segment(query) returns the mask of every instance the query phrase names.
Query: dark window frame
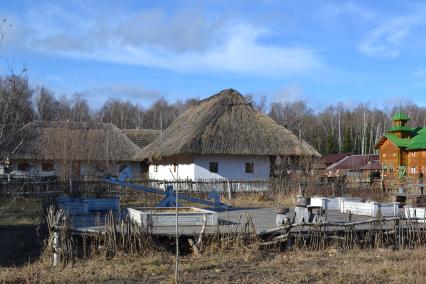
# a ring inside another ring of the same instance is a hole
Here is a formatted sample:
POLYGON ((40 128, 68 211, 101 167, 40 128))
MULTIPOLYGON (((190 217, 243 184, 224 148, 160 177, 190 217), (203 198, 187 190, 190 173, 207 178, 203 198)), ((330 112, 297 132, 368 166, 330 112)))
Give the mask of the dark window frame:
POLYGON ((218 168, 219 170, 218 163, 219 162, 209 162, 209 171, 213 173, 218 173, 218 168))
POLYGON ((41 165, 42 171, 46 172, 53 171, 54 171, 54 164, 50 162, 42 162, 42 167, 41 165))
POLYGON ((254 162, 246 162, 245 165, 245 173, 249 173, 250 174, 254 173, 254 162))
POLYGON ((17 170, 20 171, 28 171, 30 166, 31 165, 27 162, 21 162, 17 164, 17 170))

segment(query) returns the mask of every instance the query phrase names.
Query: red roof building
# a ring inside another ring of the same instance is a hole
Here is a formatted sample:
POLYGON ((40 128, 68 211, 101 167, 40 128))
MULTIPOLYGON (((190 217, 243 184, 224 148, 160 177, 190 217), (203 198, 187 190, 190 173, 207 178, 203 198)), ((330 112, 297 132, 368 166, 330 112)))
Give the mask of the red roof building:
POLYGON ((381 169, 379 159, 379 155, 373 154, 366 155, 351 155, 346 157, 327 167, 327 176, 342 176, 344 175, 349 176, 360 176, 364 172, 368 171, 368 172, 380 170, 381 169))

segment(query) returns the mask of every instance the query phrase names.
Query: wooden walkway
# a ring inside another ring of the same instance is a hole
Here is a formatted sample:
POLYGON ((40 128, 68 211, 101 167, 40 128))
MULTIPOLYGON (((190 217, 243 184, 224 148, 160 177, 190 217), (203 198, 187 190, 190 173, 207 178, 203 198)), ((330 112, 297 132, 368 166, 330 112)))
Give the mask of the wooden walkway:
MULTIPOLYGON (((271 230, 277 227, 275 219, 276 215, 274 208, 241 208, 237 209, 218 212, 219 226, 206 226, 205 230, 205 234, 213 234, 219 232, 223 234, 241 232, 248 220, 253 222, 255 233, 260 234, 263 232, 271 230)), ((97 233, 105 230, 104 223, 105 216, 103 214, 94 215, 74 216, 72 220, 72 227, 74 231, 85 233, 97 233)), ((326 221, 333 223, 342 223, 347 222, 347 214, 340 213, 340 211, 326 211, 326 221)), ((175 235, 175 226, 157 226, 151 230, 153 234, 159 236, 170 236, 175 235)), ((203 226, 179 226, 179 234, 182 236, 194 236, 199 234, 203 226)), ((366 221, 372 218, 368 216, 352 215, 352 222, 366 221)), ((368 229, 369 224, 356 226, 360 229, 368 229)), ((253 226, 249 223, 251 232, 253 232, 253 226)), ((120 230, 119 225, 116 230, 120 230)), ((121 217, 117 216, 118 220, 121 217)))

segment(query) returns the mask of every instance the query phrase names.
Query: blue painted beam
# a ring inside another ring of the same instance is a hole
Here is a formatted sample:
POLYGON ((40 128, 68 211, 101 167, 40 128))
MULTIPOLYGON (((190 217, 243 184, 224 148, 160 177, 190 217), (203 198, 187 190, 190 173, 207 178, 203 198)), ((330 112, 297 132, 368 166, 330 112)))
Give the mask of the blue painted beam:
MULTIPOLYGON (((131 188, 138 190, 145 191, 145 192, 158 194, 166 196, 160 203, 159 205, 164 204, 171 204, 170 202, 166 202, 166 200, 171 200, 173 197, 175 200, 175 192, 170 185, 165 191, 153 188, 140 185, 119 180, 119 179, 108 178, 103 180, 108 183, 131 188)), ((221 208, 230 208, 231 206, 220 202, 220 196, 217 192, 213 192, 209 194, 209 198, 215 199, 214 202, 203 199, 188 196, 180 194, 178 194, 178 199, 187 201, 195 203, 203 204, 209 206, 221 208)))
POLYGON ((110 179, 106 178, 108 179, 104 179, 104 182, 112 184, 118 185, 135 189, 151 193, 154 193, 162 195, 167 195, 167 192, 162 190, 157 189, 143 186, 132 183, 130 183, 118 180, 119 179, 110 179))

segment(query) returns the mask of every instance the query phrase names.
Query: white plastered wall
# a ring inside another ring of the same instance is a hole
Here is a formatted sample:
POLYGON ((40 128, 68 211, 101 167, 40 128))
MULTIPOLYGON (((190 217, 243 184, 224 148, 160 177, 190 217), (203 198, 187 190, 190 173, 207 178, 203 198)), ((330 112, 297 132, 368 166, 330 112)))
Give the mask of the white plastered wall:
POLYGON ((263 180, 269 178, 270 170, 270 161, 269 156, 227 156, 207 155, 205 156, 197 156, 194 158, 195 170, 195 179, 217 179, 240 180, 263 180), (210 162, 218 162, 218 173, 213 173, 209 171, 209 166, 210 162), (245 170, 246 163, 254 163, 254 173, 246 173, 245 170))
POLYGON ((264 180, 269 178, 270 170, 270 161, 269 156, 241 156, 213 155, 196 155, 184 161, 175 160, 177 161, 170 160, 162 163, 152 164, 149 167, 149 175, 150 179, 171 181, 172 180, 216 180, 220 179, 237 180, 264 180), (210 172, 209 167, 210 162, 218 162, 218 172, 216 173, 210 172), (254 163, 254 173, 245 173, 245 167, 246 163, 254 163))
POLYGON ((178 180, 194 180, 194 163, 182 163, 180 164, 176 164, 176 166, 173 164, 158 164, 149 166, 149 175, 150 179, 159 180, 165 180, 169 181, 178 180))

